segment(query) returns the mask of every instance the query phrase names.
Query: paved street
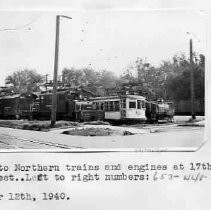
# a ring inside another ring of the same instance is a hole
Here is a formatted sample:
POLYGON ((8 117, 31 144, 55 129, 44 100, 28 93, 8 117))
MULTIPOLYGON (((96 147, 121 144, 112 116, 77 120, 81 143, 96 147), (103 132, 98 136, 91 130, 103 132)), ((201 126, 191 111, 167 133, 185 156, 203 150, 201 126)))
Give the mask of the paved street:
POLYGON ((0 148, 3 149, 38 149, 42 148, 45 149, 52 148, 56 148, 56 146, 50 145, 45 144, 41 142, 39 143, 38 141, 34 142, 33 141, 31 138, 23 138, 19 136, 18 137, 12 134, 13 133, 11 130, 11 134, 6 134, 8 133, 3 131, 0 135, 0 148))
MULTIPOLYGON (((204 127, 176 126, 169 125, 171 126, 160 126, 158 132, 158 127, 150 128, 152 132, 140 132, 139 134, 127 136, 101 136, 95 137, 87 136, 89 137, 81 136, 73 136, 61 134, 61 130, 57 130, 52 132, 46 132, 26 130, 7 128, 0 127, 0 148, 3 149, 103 149, 107 150, 112 149, 130 149, 135 149, 139 150, 149 148, 156 148, 175 150, 180 150, 178 149, 187 150, 189 149, 194 150, 202 144, 204 140, 204 127)), ((149 126, 144 130, 145 131, 149 131, 149 126)))

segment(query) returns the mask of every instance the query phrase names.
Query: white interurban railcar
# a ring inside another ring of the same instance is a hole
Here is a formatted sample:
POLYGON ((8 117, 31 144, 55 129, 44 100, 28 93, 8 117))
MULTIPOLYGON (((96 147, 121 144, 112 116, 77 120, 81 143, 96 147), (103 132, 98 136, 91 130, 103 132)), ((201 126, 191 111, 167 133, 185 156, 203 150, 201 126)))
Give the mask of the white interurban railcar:
POLYGON ((91 100, 96 107, 96 109, 103 110, 105 111, 105 120, 114 120, 118 121, 123 120, 123 121, 130 120, 141 121, 145 121, 146 119, 146 98, 142 96, 136 95, 125 95, 123 96, 114 96, 96 97, 91 99, 91 100))

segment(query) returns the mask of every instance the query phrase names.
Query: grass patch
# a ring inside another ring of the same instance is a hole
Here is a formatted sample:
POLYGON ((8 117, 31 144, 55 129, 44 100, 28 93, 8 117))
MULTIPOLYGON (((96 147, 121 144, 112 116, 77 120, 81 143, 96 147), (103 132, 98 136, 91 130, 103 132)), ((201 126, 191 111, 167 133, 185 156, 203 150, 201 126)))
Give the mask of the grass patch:
POLYGON ((82 128, 80 129, 76 128, 71 130, 65 131, 64 130, 63 134, 71 135, 84 136, 109 136, 113 135, 114 131, 108 128, 82 128))
POLYGON ((120 131, 108 128, 75 128, 70 130, 64 131, 63 130, 62 134, 70 135, 83 136, 106 136, 123 135, 121 136, 130 135, 134 135, 134 134, 128 131, 120 131))
POLYGON ((91 121, 87 122, 83 122, 83 125, 110 125, 110 123, 106 121, 91 121))
POLYGON ((2 127, 6 127, 20 129, 27 130, 44 131, 48 131, 54 128, 67 128, 72 127, 79 126, 79 124, 78 122, 64 121, 57 121, 55 125, 52 127, 50 123, 50 121, 36 121, 18 120, 0 120, 0 126, 2 127))

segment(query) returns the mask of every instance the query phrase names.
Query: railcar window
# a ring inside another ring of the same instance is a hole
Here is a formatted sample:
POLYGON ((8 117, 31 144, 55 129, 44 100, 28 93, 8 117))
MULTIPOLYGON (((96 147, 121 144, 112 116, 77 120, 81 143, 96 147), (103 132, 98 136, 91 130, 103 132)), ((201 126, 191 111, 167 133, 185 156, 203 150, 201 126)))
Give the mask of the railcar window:
POLYGON ((99 108, 100 110, 111 111, 119 111, 120 109, 120 102, 118 101, 106 101, 104 102, 99 104, 99 108))
POLYGON ((109 111, 113 111, 114 107, 114 102, 112 101, 107 102, 109 103, 109 111))
POLYGON ((146 104, 145 101, 139 100, 137 102, 137 109, 139 109, 146 108, 146 104))
POLYGON ((96 103, 96 109, 99 110, 99 103, 96 103))
POLYGON ((142 104, 140 100, 138 100, 137 103, 137 109, 141 109, 142 108, 142 104))
POLYGON ((101 110, 104 110, 104 103, 101 103, 100 106, 101 110))
POLYGON ((97 109, 97 105, 96 104, 98 103, 94 102, 93 103, 93 109, 97 110, 95 109, 97 109))
POLYGON ((142 101, 142 108, 146 108, 146 104, 145 101, 142 101))
POLYGON ((105 102, 105 111, 108 111, 108 102, 105 102))
POLYGON ((114 104, 114 111, 119 111, 120 109, 119 105, 119 101, 115 101, 114 104))
POLYGON ((129 108, 136 108, 136 102, 129 102, 129 108))

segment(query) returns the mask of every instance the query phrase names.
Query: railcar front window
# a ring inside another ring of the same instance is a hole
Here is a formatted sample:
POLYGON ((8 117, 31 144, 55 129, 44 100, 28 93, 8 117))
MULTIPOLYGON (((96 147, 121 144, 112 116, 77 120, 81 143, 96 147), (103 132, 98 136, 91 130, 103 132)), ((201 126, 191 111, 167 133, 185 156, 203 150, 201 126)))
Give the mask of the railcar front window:
POLYGON ((146 104, 145 101, 142 101, 142 108, 146 108, 146 104))
POLYGON ((137 102, 137 109, 141 109, 142 108, 141 101, 139 99, 137 102))
POLYGON ((136 102, 129 102, 129 108, 136 108, 136 102))

